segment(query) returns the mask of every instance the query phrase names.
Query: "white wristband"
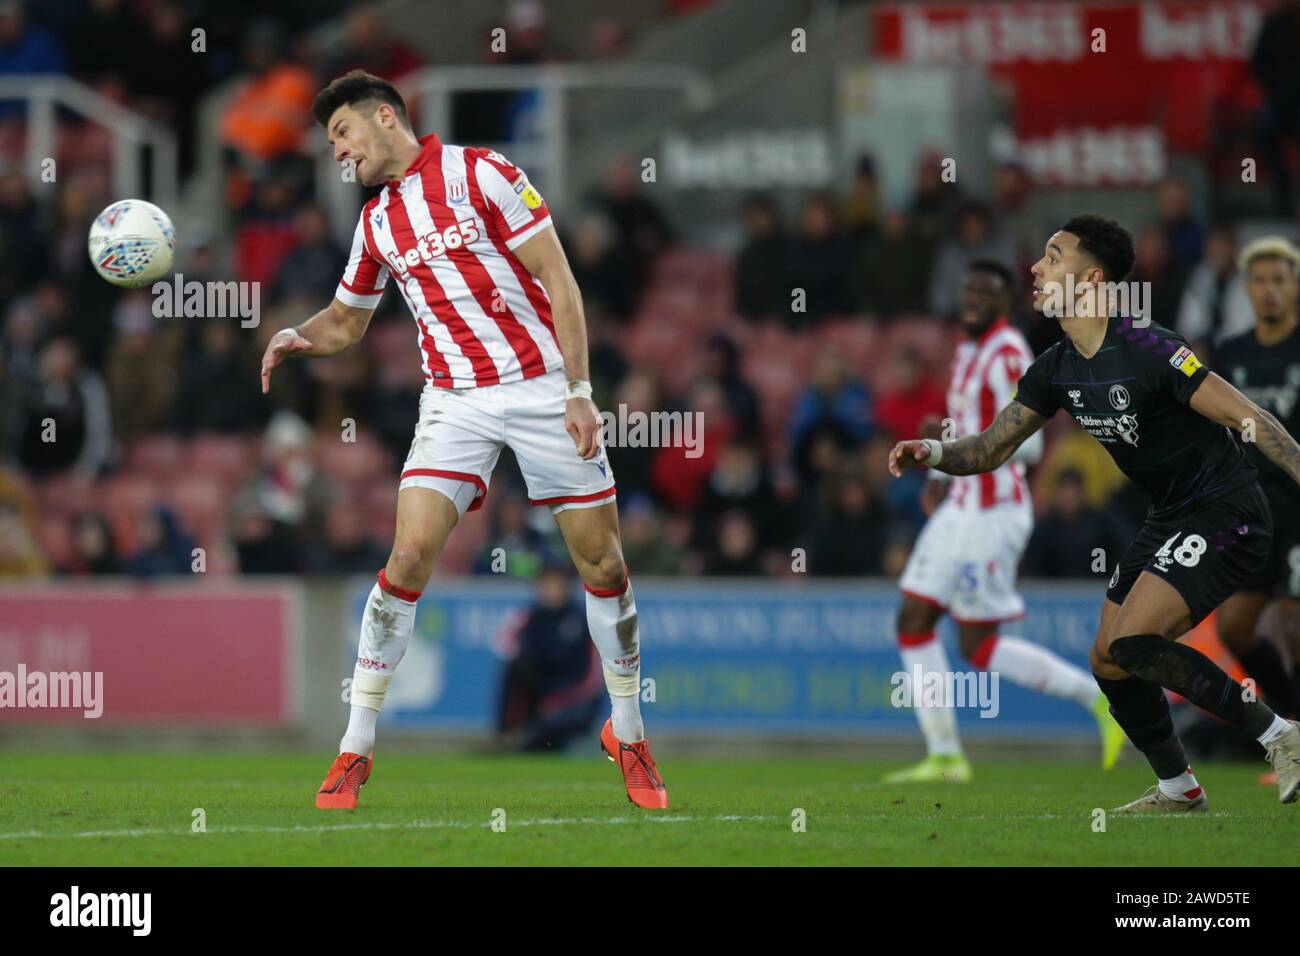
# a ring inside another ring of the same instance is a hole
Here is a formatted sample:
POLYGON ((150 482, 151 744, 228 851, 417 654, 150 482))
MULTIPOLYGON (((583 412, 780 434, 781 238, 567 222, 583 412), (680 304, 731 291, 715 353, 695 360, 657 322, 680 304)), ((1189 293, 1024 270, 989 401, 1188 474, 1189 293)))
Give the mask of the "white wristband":
POLYGON ((942 456, 942 442, 932 439, 922 439, 930 451, 923 463, 932 467, 940 463, 942 456))
POLYGON ((591 400, 592 396, 592 387, 590 381, 584 380, 568 380, 566 387, 566 400, 577 398, 591 400))

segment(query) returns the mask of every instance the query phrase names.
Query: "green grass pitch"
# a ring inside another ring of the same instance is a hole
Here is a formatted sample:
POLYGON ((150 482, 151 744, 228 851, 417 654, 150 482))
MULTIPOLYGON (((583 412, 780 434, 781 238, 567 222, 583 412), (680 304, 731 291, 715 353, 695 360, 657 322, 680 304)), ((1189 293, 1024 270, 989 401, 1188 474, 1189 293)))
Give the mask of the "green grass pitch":
POLYGON ((357 812, 320 812, 311 803, 327 762, 321 755, 81 753, 6 753, 0 778, 0 865, 694 865, 1293 865, 1300 805, 1280 806, 1274 791, 1255 782, 1266 765, 1196 765, 1211 800, 1210 815, 1106 820, 1106 833, 1093 832, 1093 807, 1113 807, 1138 795, 1150 784, 1150 772, 1131 759, 1109 775, 1082 763, 978 761, 973 784, 886 787, 878 777, 899 764, 845 759, 676 759, 665 753, 661 765, 674 804, 667 813, 649 814, 628 804, 613 765, 601 757, 379 757, 357 812), (206 833, 191 832, 196 808, 205 811, 206 833), (504 811, 504 832, 491 827, 496 810, 504 811), (796 809, 806 813, 804 832, 795 832, 796 809))

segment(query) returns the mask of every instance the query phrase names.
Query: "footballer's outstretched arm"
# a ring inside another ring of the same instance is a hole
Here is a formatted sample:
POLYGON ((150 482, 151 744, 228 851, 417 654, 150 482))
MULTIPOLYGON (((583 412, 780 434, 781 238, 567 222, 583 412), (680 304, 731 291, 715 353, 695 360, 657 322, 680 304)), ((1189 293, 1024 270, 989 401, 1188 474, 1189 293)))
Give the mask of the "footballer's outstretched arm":
MULTIPOLYGON (((586 386, 589 391, 588 348, 586 325, 581 295, 554 227, 548 225, 514 249, 514 254, 530 273, 540 280, 550 300, 554 325, 570 388, 586 386)), ((592 459, 600 449, 602 424, 595 405, 587 398, 570 397, 566 402, 566 429, 573 438, 579 454, 584 459, 592 459)))
POLYGON ((288 355, 299 355, 311 357, 332 355, 350 346, 363 337, 375 309, 350 306, 335 298, 328 306, 297 327, 279 331, 269 340, 261 365, 262 393, 268 393, 271 371, 288 355))
POLYGON ((541 281, 550 299, 553 319, 560 348, 565 362, 566 378, 571 381, 585 381, 589 379, 586 327, 581 295, 554 227, 548 226, 515 248, 515 255, 530 273, 541 281))
POLYGON ((1242 433, 1244 441, 1254 441, 1265 456, 1280 467, 1300 485, 1300 446, 1273 414, 1260 407, 1215 373, 1211 372, 1196 389, 1189 401, 1190 407, 1205 417, 1242 433))
POLYGON ((929 464, 930 447, 924 439, 898 442, 890 452, 889 469, 892 475, 899 478, 904 467, 929 465, 949 475, 965 475, 992 471, 1007 461, 1019 446, 1038 431, 1048 421, 1043 416, 1012 399, 988 427, 979 433, 940 443, 941 451, 938 463, 929 464))

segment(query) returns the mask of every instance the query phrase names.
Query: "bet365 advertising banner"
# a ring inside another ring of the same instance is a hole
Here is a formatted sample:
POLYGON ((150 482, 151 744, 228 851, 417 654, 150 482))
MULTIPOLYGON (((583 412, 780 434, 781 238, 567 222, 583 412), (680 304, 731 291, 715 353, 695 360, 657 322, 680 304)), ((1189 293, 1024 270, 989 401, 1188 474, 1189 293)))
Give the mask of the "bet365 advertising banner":
POLYGON ((1016 149, 1043 183, 1062 186, 1129 186, 1150 184, 1163 175, 1170 153, 1207 151, 1217 117, 1249 116, 1260 96, 1250 76, 1248 61, 1264 17, 1276 5, 1262 0, 1153 0, 1109 3, 1001 0, 997 2, 877 4, 872 10, 872 52, 875 63, 983 67, 1010 91, 1011 123, 1016 149), (1062 95, 1065 90, 1087 91, 1085 96, 1062 95))

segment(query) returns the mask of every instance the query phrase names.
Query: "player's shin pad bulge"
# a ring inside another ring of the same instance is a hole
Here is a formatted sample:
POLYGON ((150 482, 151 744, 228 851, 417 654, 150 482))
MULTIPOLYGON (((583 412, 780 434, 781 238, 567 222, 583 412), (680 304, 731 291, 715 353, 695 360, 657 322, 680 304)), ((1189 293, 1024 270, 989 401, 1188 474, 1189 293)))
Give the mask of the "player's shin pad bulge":
POLYGON ((637 695, 640 689, 640 672, 639 663, 628 673, 622 673, 612 668, 608 662, 602 662, 607 691, 611 696, 622 697, 629 697, 637 695))
POLYGON ((391 680, 391 676, 358 669, 354 674, 350 700, 351 704, 367 708, 375 711, 380 712, 391 680))

